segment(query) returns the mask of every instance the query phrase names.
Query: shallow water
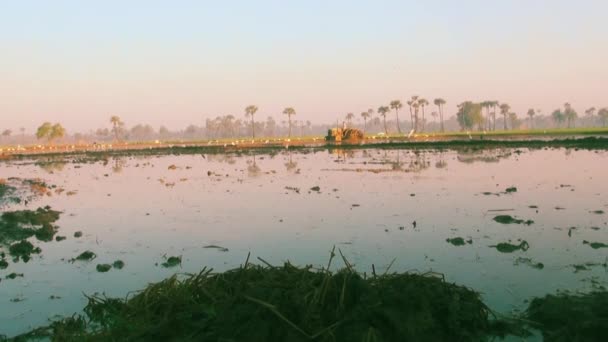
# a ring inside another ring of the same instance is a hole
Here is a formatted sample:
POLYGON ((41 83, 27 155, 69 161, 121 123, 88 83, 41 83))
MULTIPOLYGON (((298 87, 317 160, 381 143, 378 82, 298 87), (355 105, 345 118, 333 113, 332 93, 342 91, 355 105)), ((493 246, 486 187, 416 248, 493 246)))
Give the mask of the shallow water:
MULTIPOLYGON (((392 271, 418 270, 444 273, 447 280, 482 291, 484 299, 498 313, 525 309, 527 299, 564 289, 588 291, 594 286, 607 285, 608 274, 602 265, 574 273, 574 264, 605 263, 608 249, 593 249, 582 240, 608 243, 608 214, 592 214, 597 210, 608 212, 607 151, 542 150, 492 150, 481 152, 385 150, 372 149, 343 151, 289 152, 274 154, 169 155, 113 158, 92 163, 56 162, 36 165, 46 159, 0 163, 0 177, 40 178, 65 189, 65 193, 46 196, 28 205, 32 208, 47 205, 63 212, 58 235, 67 236, 62 242, 33 242, 43 250, 28 263, 12 263, 0 273, 1 278, 12 272, 23 273, 25 277, 0 281, 0 334, 11 336, 46 323, 48 319, 81 311, 87 301, 83 294, 103 293, 118 297, 177 272, 196 272, 206 265, 220 271, 242 265, 249 253, 276 265, 288 260, 296 264, 325 265, 334 244, 359 271, 370 273, 373 263, 377 272, 384 272, 393 259, 392 271), (529 250, 503 254, 488 246, 504 242, 519 243, 518 238, 529 242, 529 250), (535 222, 530 225, 496 223, 493 217, 505 214, 535 222), (126 263, 124 269, 98 273, 95 267, 98 263, 110 263, 119 259, 126 263), (160 266, 165 257, 182 255, 182 267, 166 269, 160 266), (93 262, 68 262, 86 249, 98 254, 93 262), (522 256, 544 264, 542 271, 514 261, 522 256), (445 239, 457 236, 473 242, 454 247, 445 239), (73 238, 75 231, 83 231, 83 238, 73 238), (213 244, 229 249, 203 248, 213 244), (514 185, 517 192, 503 193, 514 185), (308 190, 319 185, 320 191, 308 190)), ((18 205, 3 210, 24 208, 18 205)), ((338 260, 333 266, 343 267, 338 260)))

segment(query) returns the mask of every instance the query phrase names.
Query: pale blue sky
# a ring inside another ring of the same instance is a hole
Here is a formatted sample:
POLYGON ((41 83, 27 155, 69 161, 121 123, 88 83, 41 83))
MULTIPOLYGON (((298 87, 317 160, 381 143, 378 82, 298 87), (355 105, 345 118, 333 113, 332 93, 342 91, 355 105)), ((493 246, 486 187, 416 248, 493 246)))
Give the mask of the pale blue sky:
POLYGON ((106 126, 109 115, 120 115, 128 124, 145 123, 180 128, 189 123, 201 123, 205 117, 228 114, 240 115, 247 104, 258 104, 260 117, 270 115, 279 118, 283 107, 294 106, 302 120, 331 122, 349 112, 355 113, 415 94, 428 98, 445 97, 450 109, 463 100, 495 99, 508 102, 521 114, 531 106, 548 112, 568 100, 582 111, 589 106, 608 106, 605 89, 608 82, 608 27, 603 19, 608 11, 608 1, 513 0, 509 1, 330 1, 150 1, 5 0, 0 2, 0 128, 24 126, 31 130, 43 120, 61 120, 71 131, 106 126))

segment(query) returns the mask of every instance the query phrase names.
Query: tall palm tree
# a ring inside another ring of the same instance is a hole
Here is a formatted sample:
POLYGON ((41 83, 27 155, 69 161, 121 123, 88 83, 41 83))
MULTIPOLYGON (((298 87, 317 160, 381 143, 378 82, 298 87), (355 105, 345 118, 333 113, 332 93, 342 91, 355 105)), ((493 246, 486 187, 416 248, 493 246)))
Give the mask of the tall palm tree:
POLYGON ((569 129, 575 127, 575 121, 577 117, 577 113, 572 107, 570 103, 566 102, 564 105, 564 112, 563 112, 567 121, 567 125, 569 129))
POLYGON ((532 130, 533 126, 533 118, 536 113, 534 109, 529 109, 527 113, 528 117, 529 115, 530 121, 530 127, 532 130))
POLYGON ((503 116, 504 124, 504 129, 506 132, 507 128, 507 115, 508 115, 511 108, 508 104, 504 103, 500 105, 500 111, 503 116))
POLYGON ((292 129, 291 116, 296 114, 296 113, 295 109, 291 107, 288 107, 283 110, 283 114, 288 116, 288 120, 289 130, 288 137, 291 137, 292 129))
POLYGON ((253 139, 255 139, 255 133, 254 116, 257 111, 258 111, 258 107, 254 105, 250 105, 245 108, 245 115, 246 117, 250 116, 251 118, 252 138, 253 139))
POLYGON ((377 111, 378 114, 383 117, 383 121, 385 133, 388 137, 388 132, 386 122, 386 116, 389 111, 390 111, 389 107, 385 106, 380 106, 377 111))
POLYGON ((371 114, 369 112, 365 111, 360 113, 361 116, 364 120, 364 131, 366 131, 366 124, 368 119, 370 118, 371 114))
POLYGON ((608 120, 608 108, 604 107, 604 108, 599 109, 597 115, 598 113, 598 117, 601 119, 603 128, 604 126, 605 128, 608 120))
POLYGON ((115 138, 115 140, 118 140, 119 131, 120 129, 124 124, 118 116, 111 116, 110 121, 110 122, 112 125, 112 130, 114 134, 115 138))
POLYGON ((499 101, 495 100, 491 101, 490 100, 490 105, 492 108, 491 117, 492 115, 492 130, 495 131, 496 129, 496 107, 500 106, 499 105, 499 101))
POLYGON ((425 106, 429 105, 429 103, 426 99, 422 98, 418 100, 418 102, 421 108, 422 112, 422 130, 424 133, 425 129, 425 123, 426 125, 425 116, 425 106))
POLYGON ((415 121, 416 121, 417 124, 417 117, 416 120, 414 118, 414 114, 412 110, 412 109, 417 102, 418 97, 417 95, 413 95, 410 100, 407 101, 407 103, 409 107, 411 122, 411 128, 413 129, 417 129, 417 126, 415 126, 415 121))
POLYGON ((354 114, 352 113, 347 113, 346 118, 346 120, 349 126, 351 126, 353 118, 354 118, 354 114))
POLYGON ((486 125, 485 125, 488 130, 492 129, 491 128, 490 108, 492 107, 492 102, 490 101, 484 101, 480 103, 482 110, 485 109, 486 109, 486 115, 485 119, 486 125))
POLYGON ((591 107, 586 110, 585 111, 586 117, 588 118, 588 122, 593 126, 593 117, 596 111, 596 109, 595 107, 591 107))
POLYGON ((552 112, 551 116, 557 127, 561 127, 561 125, 565 119, 565 115, 564 114, 560 109, 557 109, 552 112))
POLYGON ((394 110, 395 110, 397 122, 397 125, 398 133, 401 134, 401 132, 398 114, 399 108, 400 110, 403 106, 400 100, 394 100, 390 102, 390 108, 394 110))
POLYGON ((434 101, 434 103, 438 108, 440 119, 440 126, 441 132, 444 132, 443 115, 443 106, 444 106, 446 102, 444 99, 440 98, 436 98, 434 101))

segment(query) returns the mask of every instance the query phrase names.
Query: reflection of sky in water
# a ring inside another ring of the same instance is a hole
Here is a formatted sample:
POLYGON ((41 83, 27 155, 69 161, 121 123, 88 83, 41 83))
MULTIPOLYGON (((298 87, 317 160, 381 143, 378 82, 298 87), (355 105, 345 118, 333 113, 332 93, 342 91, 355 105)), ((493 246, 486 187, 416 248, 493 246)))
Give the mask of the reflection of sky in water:
POLYGON ((39 244, 44 252, 28 263, 11 264, 1 275, 12 272, 25 273, 25 277, 0 282, 0 332, 10 335, 44 323, 48 317, 71 314, 85 306, 84 292, 120 296, 177 272, 195 272, 207 265, 221 271, 243 263, 248 252, 277 264, 289 259, 296 264, 325 264, 333 244, 340 248, 358 270, 370 272, 372 262, 380 272, 396 257, 393 269, 443 272, 448 280, 480 290, 492 308, 504 312, 525 307, 524 299, 562 289, 590 289, 589 277, 595 276, 605 284, 608 275, 601 266, 575 274, 571 265, 590 261, 604 263, 608 249, 594 250, 582 244, 582 240, 608 242, 608 215, 589 214, 593 210, 608 210, 608 199, 605 169, 608 153, 562 150, 523 151, 503 150, 469 153, 394 150, 324 151, 306 154, 282 152, 276 155, 196 155, 123 158, 94 163, 37 165, 25 162, 0 165, 1 177, 39 177, 77 194, 73 196, 56 195, 37 201, 36 206, 48 205, 65 212, 58 223, 67 241, 39 244), (502 254, 487 245, 524 239, 530 243, 529 251, 502 254), (497 214, 509 214, 537 222, 531 226, 498 224, 491 219, 497 214), (157 266, 165 255, 183 255, 183 268, 165 270, 157 266), (125 260, 126 268, 102 274, 95 271, 96 263, 110 263, 118 259, 125 260), (99 256, 91 263, 70 263, 66 261, 89 248, 99 256), (543 271, 512 263, 521 255, 545 264, 543 271), (455 248, 444 240, 458 236, 473 239, 473 244, 455 248), (483 195, 484 192, 498 193, 513 185, 519 190, 511 195, 483 195), (226 247, 228 252, 202 248, 210 244, 226 247), (79 240, 72 237, 79 229, 85 233, 79 240), (299 194, 285 187, 300 187, 299 194), (498 209, 514 209, 507 212, 491 212, 498 209), (320 193, 308 190, 319 185, 320 193), (569 227, 577 227, 569 238, 569 227), (25 299, 14 304, 12 298, 25 299), (538 212, 528 206, 538 205, 538 212), (62 299, 50 300, 52 294, 62 299))

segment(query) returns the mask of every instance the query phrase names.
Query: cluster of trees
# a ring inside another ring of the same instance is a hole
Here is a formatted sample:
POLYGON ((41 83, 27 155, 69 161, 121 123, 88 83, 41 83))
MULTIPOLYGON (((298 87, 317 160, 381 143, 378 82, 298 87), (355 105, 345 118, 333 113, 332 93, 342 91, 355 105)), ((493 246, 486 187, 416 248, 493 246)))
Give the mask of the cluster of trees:
POLYGON ((53 124, 49 122, 45 122, 40 126, 39 126, 36 132, 36 136, 38 139, 42 139, 46 138, 50 142, 56 139, 62 138, 66 135, 66 131, 64 127, 59 123, 53 124))
MULTIPOLYGON (((416 95, 406 102, 409 108, 411 129, 417 132, 425 132, 427 121, 425 116, 426 112, 425 110, 430 104, 427 100, 416 95)), ((399 100, 392 100, 388 106, 380 106, 376 111, 378 115, 382 118, 382 122, 384 129, 384 131, 388 136, 387 115, 393 109, 395 113, 397 133, 402 134, 399 116, 399 110, 403 108, 403 103, 399 100)), ((435 119, 439 117, 441 133, 445 131, 443 111, 446 101, 441 98, 436 98, 433 102, 437 107, 438 111, 430 114, 435 119)), ((373 118, 374 111, 373 109, 369 109, 360 113, 364 121, 364 130, 367 130, 367 121, 380 118, 373 118)), ((349 112, 346 116, 346 123, 351 125, 354 118, 354 114, 349 112)))

